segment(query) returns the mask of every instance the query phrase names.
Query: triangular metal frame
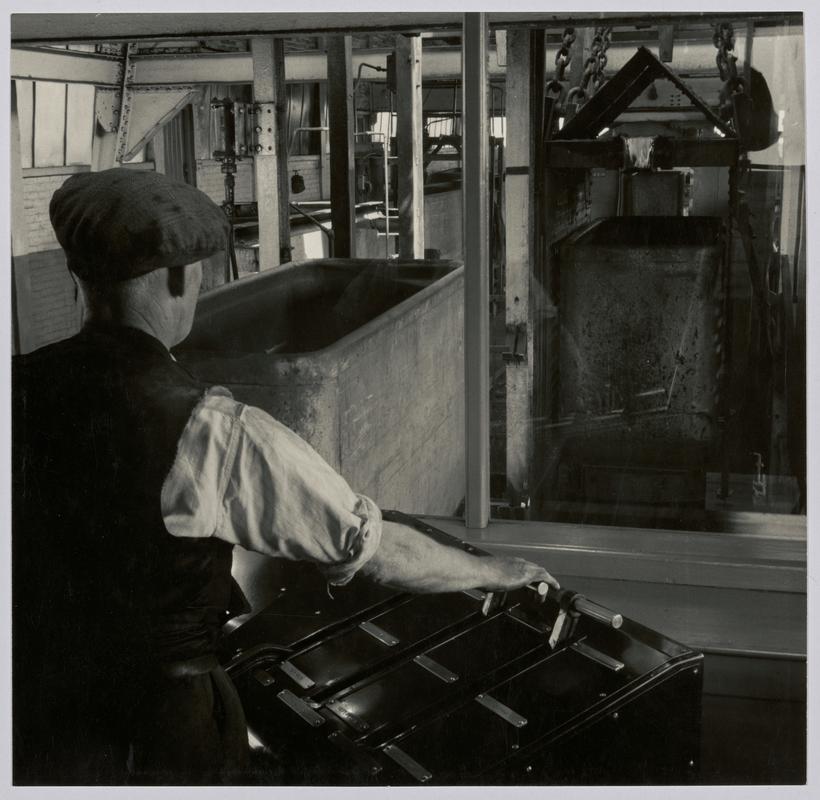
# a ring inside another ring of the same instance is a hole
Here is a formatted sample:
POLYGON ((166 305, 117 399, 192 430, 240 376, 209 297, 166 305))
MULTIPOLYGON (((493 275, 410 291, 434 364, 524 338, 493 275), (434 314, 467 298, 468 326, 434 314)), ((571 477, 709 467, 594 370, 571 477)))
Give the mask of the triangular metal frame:
POLYGON ((736 138, 736 133, 728 123, 715 114, 703 99, 689 87, 670 69, 645 47, 640 47, 624 66, 598 90, 594 96, 573 116, 553 138, 559 140, 595 139, 603 129, 608 127, 657 79, 669 79, 713 125, 728 137, 736 138))

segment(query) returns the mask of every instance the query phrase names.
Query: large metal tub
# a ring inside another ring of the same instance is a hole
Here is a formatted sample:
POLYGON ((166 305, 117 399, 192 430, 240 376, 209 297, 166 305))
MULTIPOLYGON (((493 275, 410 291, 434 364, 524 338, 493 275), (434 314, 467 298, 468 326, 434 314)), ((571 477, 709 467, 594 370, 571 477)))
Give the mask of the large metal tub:
POLYGON ((453 514, 463 497, 464 448, 463 395, 463 271, 456 262, 357 260, 334 259, 293 263, 213 290, 201 298, 191 334, 176 355, 199 379, 228 387, 238 400, 261 407, 305 438, 359 492, 367 494, 384 507, 429 514, 453 514))
POLYGON ((703 470, 716 436, 719 356, 720 282, 722 252, 721 219, 709 217, 622 217, 599 220, 564 239, 559 251, 560 268, 559 289, 560 344, 558 362, 557 421, 553 445, 562 448, 564 498, 607 501, 657 502, 670 497, 693 502, 702 499, 703 470))

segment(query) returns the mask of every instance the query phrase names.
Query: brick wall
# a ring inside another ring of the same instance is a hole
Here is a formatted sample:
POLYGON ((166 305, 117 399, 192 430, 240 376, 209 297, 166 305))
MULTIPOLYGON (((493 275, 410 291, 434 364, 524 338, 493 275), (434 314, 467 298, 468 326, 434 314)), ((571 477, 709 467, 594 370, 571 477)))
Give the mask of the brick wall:
POLYGON ((20 260, 19 267, 28 272, 31 290, 29 323, 34 347, 40 347, 71 336, 79 330, 82 317, 82 301, 78 296, 74 282, 66 266, 64 254, 57 241, 49 217, 48 208, 51 197, 67 178, 66 174, 24 176, 23 182, 24 202, 29 254, 20 260))
POLYGON ((319 155, 310 155, 306 156, 289 156, 288 161, 288 172, 290 177, 297 172, 302 176, 305 184, 305 190, 297 195, 291 193, 290 202, 318 200, 322 199, 320 160, 319 155))
MULTIPOLYGON (((320 158, 317 154, 309 156, 291 156, 288 160, 288 178, 298 171, 305 181, 305 191, 298 195, 292 196, 290 200, 317 200, 322 198, 321 185, 320 158)), ((212 159, 197 159, 197 187, 219 204, 224 201, 224 176, 219 162, 212 159)), ((235 177, 235 202, 240 203, 250 202, 255 199, 254 186, 253 160, 238 161, 235 177)))
MULTIPOLYGON (((212 159, 196 159, 196 186, 218 204, 225 200, 224 179, 220 162, 212 159)), ((242 203, 251 202, 254 198, 254 183, 253 164, 252 160, 244 160, 237 163, 237 171, 234 176, 235 180, 234 194, 236 203, 242 203)))

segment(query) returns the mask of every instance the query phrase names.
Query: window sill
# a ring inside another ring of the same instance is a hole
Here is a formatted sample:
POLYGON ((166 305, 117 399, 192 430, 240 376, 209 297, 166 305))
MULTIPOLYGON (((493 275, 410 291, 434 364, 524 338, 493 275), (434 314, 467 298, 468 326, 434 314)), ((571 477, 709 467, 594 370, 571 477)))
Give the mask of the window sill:
POLYGON ((542 522, 494 521, 485 529, 466 529, 462 519, 427 517, 429 524, 495 553, 519 556, 543 565, 566 586, 583 593, 641 623, 705 652, 771 658, 805 659, 806 649, 806 548, 805 517, 791 519, 778 516, 766 527, 757 518, 751 526, 735 528, 733 533, 673 531, 542 522))

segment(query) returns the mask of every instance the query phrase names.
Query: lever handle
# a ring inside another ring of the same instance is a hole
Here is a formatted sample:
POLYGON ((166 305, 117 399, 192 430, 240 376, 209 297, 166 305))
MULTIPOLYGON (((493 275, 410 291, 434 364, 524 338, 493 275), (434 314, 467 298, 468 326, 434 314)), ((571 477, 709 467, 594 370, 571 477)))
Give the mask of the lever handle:
POLYGON ((593 618, 618 630, 623 625, 623 619, 622 615, 586 599, 587 598, 579 597, 572 603, 574 610, 580 613, 593 618))

